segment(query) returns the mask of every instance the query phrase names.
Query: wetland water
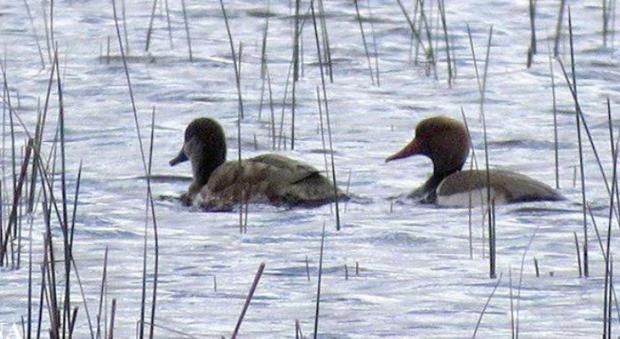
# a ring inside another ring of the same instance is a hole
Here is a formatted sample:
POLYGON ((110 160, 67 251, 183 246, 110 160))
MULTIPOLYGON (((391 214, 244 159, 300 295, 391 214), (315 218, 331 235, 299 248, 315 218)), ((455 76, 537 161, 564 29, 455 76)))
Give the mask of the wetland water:
MULTIPOLYGON (((386 164, 384 160, 411 139, 417 122, 429 116, 444 115, 459 119, 461 106, 467 114, 478 161, 483 164, 484 149, 478 90, 466 25, 470 24, 481 73, 490 25, 494 29, 486 89, 485 107, 491 167, 515 170, 555 185, 552 98, 547 51, 553 44, 559 1, 540 1, 536 8, 538 51, 529 70, 525 66, 531 34, 527 1, 445 1, 447 22, 458 77, 448 86, 443 36, 436 6, 428 14, 437 48, 437 81, 420 65, 413 65, 410 29, 396 1, 371 0, 372 20, 366 2, 359 2, 367 41, 376 40, 381 87, 373 86, 352 1, 325 1, 325 10, 332 57, 334 82, 327 85, 338 184, 344 188, 349 180, 353 201, 340 205, 342 229, 337 233, 332 208, 290 209, 250 205, 247 233, 239 234, 239 213, 202 213, 165 200, 156 202, 160 246, 157 323, 199 337, 230 337, 260 262, 267 265, 239 333, 246 338, 293 337, 297 318, 306 336, 313 332, 321 227, 326 224, 319 332, 324 338, 425 337, 471 337, 482 309, 497 282, 488 278, 487 246, 482 239, 481 211, 473 212, 473 260, 469 256, 468 209, 435 207, 392 198, 412 191, 432 173, 431 161, 421 156, 386 164), (306 277, 306 256, 310 266, 310 282, 306 277)), ((65 117, 66 161, 71 193, 80 160, 83 168, 73 251, 92 315, 96 314, 105 247, 109 247, 107 307, 117 298, 115 334, 119 337, 133 337, 140 315, 146 186, 129 95, 119 50, 110 1, 63 1, 55 1, 53 32, 59 47, 65 117), (105 58, 109 36, 111 58, 105 58)), ((503 276, 478 330, 479 337, 511 336, 509 271, 516 287, 524 258, 519 306, 519 333, 525 337, 595 337, 602 331, 604 263, 591 222, 589 227, 590 279, 578 277, 573 232, 583 239, 580 184, 573 185, 573 169, 579 163, 573 102, 556 61, 560 187, 566 201, 510 205, 496 208, 497 272, 503 276), (535 277, 533 258, 539 261, 541 277, 535 277)), ((172 49, 163 4, 157 8, 149 53, 144 51, 152 1, 127 1, 125 10, 129 53, 128 62, 142 133, 148 141, 152 107, 156 107, 153 174, 166 176, 191 175, 190 165, 167 166, 181 146, 184 127, 197 116, 216 117, 228 133, 228 159, 237 158, 237 92, 228 38, 218 1, 186 0, 194 62, 189 62, 181 2, 169 0, 172 49)), ((572 7, 579 100, 609 178, 612 166, 605 100, 608 96, 617 117, 620 76, 615 36, 603 46, 601 1, 568 1, 572 7)), ((41 2, 29 1, 46 68, 42 70, 37 46, 23 0, 0 1, 0 42, 13 106, 30 130, 34 130, 38 98, 45 98, 50 69, 41 2)), ((259 119, 261 50, 266 14, 263 1, 226 1, 235 46, 243 42, 241 80, 245 117, 241 124, 241 145, 244 158, 271 151, 269 106, 264 106, 259 119)), ((315 91, 321 85, 312 22, 307 20, 302 33, 304 70, 296 88, 295 147, 279 153, 325 168, 315 91)), ((292 53, 291 9, 288 1, 271 1, 266 52, 272 84, 278 133, 287 73, 292 53)), ((27 313, 28 269, 12 270, 0 270, 0 322, 8 328, 27 313)), ((608 195, 588 141, 584 142, 586 190, 603 237, 606 233, 608 195)), ((153 180, 153 193, 173 197, 187 189, 189 180, 153 180)), ((53 143, 59 103, 53 90, 43 148, 47 155, 53 143)), ((43 218, 38 210, 33 227, 34 268, 42 264, 43 218)), ((79 307, 76 330, 81 338, 90 332, 76 284, 71 299, 79 307)), ((5 181, 10 184, 10 144, 5 114, 5 181)), ((290 145, 291 109, 286 105, 283 127, 290 145)), ((560 55, 569 66, 568 39, 561 38, 560 55)), ((171 332, 157 328, 156 337, 176 337, 171 332)), ((26 138, 22 128, 16 128, 19 145, 26 138)), ((38 292, 40 275, 36 268, 34 289, 38 292)), ((619 249, 616 235, 612 238, 612 251, 619 249)), ((414 1, 404 1, 412 16, 414 1)), ((56 230, 55 241, 62 243, 60 231, 56 230)), ((562 34, 568 35, 565 14, 562 34)), ((302 1, 302 11, 306 11, 310 2, 302 1)), ((150 246, 149 267, 154 262, 150 246)))

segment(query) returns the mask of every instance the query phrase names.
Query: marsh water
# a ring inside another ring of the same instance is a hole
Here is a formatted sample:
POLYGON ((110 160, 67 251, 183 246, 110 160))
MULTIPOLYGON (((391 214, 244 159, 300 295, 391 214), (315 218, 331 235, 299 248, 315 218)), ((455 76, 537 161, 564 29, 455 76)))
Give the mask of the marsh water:
MULTIPOLYGON (((353 1, 324 1, 325 19, 331 49, 333 80, 326 83, 337 181, 355 197, 340 207, 341 230, 336 232, 335 205, 309 209, 249 205, 246 233, 239 233, 239 212, 205 213, 166 198, 155 201, 159 240, 159 262, 156 324, 196 337, 230 337, 258 267, 265 262, 265 270, 243 322, 240 338, 294 337, 296 319, 306 336, 313 333, 322 225, 325 237, 318 337, 335 338, 471 337, 486 301, 498 284, 476 334, 481 337, 510 337, 512 300, 522 337, 595 337, 603 328, 604 261, 592 222, 588 220, 590 278, 579 278, 574 233, 583 245, 583 221, 575 106, 557 61, 553 62, 556 83, 560 190, 567 200, 498 206, 496 212, 497 260, 498 279, 489 279, 488 246, 480 208, 472 211, 472 258, 469 240, 469 209, 420 205, 403 197, 432 173, 431 161, 421 156, 386 164, 384 159, 411 140, 416 123, 429 116, 444 115, 461 120, 461 107, 467 116, 479 164, 484 165, 484 141, 480 109, 480 94, 467 32, 469 26, 482 76, 489 30, 493 27, 484 105, 490 167, 519 171, 555 187, 553 104, 548 50, 552 50, 560 1, 539 1, 536 6, 537 53, 529 70, 526 65, 531 33, 527 1, 445 1, 446 18, 457 78, 449 86, 444 39, 435 1, 428 1, 426 10, 437 54, 437 79, 424 63, 408 25, 396 1, 359 2, 374 74, 375 66, 373 39, 376 43, 380 85, 373 85, 353 1), (535 277, 534 257, 538 262, 541 277, 535 277)), ((112 298, 117 300, 115 335, 125 338, 135 336, 140 309, 145 221, 146 180, 110 1, 54 1, 53 38, 58 44, 64 103, 67 175, 72 193, 79 164, 83 165, 73 251, 92 318, 97 312, 105 248, 109 248, 106 309, 109 315, 112 298)), ((222 124, 228 136, 228 159, 237 159, 238 98, 230 47, 219 2, 185 0, 193 59, 190 63, 181 1, 160 1, 156 9, 149 51, 144 51, 153 1, 125 1, 128 65, 145 149, 153 126, 154 133, 152 190, 156 196, 175 197, 186 191, 192 171, 189 164, 169 168, 168 162, 180 150, 185 126, 195 117, 212 116, 222 124), (166 19, 166 3, 169 10, 171 32, 166 19)), ((242 41, 241 86, 245 116, 240 125, 242 157, 272 152, 271 115, 267 93, 261 111, 261 54, 265 24, 269 20, 266 50, 278 134, 283 113, 281 154, 302 160, 322 170, 326 168, 315 94, 321 82, 311 16, 307 16, 301 36, 303 71, 296 85, 295 140, 291 151, 290 84, 287 104, 282 106, 292 52, 294 3, 273 0, 268 11, 263 1, 225 1, 236 50, 242 41)), ((612 172, 606 99, 611 101, 613 121, 617 126, 620 74, 617 36, 610 34, 604 44, 601 1, 568 1, 572 14, 579 101, 608 178, 612 172)), ((36 37, 23 1, 0 1, 0 42, 13 107, 31 133, 36 123, 38 100, 44 100, 51 67, 45 25, 49 26, 50 2, 29 1, 36 37)), ((20 270, 0 270, 0 323, 7 329, 27 314, 28 261, 25 247, 20 270)), ((589 143, 583 134, 586 198, 592 206, 602 239, 606 236, 609 197, 589 143)), ((40 208, 34 215, 33 242, 34 289, 38 292, 45 230, 40 208)), ((47 155, 54 144, 59 105, 55 88, 50 100, 48 125, 43 147, 47 155)), ((76 326, 77 337, 90 336, 82 299, 75 284, 71 300, 79 307, 76 326)), ((5 190, 10 184, 10 137, 6 107, 3 131, 5 190)), ((565 66, 570 63, 566 12, 558 51, 565 66)), ((153 229, 148 223, 148 289, 152 289, 153 229)), ((180 333, 157 327, 156 337, 181 337, 180 333)), ((618 250, 617 225, 612 226, 612 253, 618 250)), ((22 127, 16 128, 18 146, 27 138, 22 127)), ((415 1, 403 1, 412 19, 415 1)), ((24 247, 30 238, 26 222, 22 234, 24 247)), ((301 12, 307 12, 310 2, 301 0, 301 12)), ((63 241, 56 224, 54 241, 63 241)))

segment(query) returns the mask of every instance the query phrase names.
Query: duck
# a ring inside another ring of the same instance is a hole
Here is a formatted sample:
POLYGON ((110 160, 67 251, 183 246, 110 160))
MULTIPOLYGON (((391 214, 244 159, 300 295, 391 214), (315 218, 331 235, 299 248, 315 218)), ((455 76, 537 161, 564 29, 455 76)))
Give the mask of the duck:
POLYGON ((185 129, 183 146, 177 156, 169 161, 170 167, 186 161, 191 161, 193 180, 188 189, 180 199, 185 206, 197 206, 206 210, 217 211, 229 210, 238 203, 263 203, 275 205, 314 207, 333 202, 335 198, 344 200, 347 196, 336 187, 314 167, 300 161, 276 154, 265 154, 239 161, 226 161, 227 148, 224 130, 216 120, 203 116, 192 121, 185 129))
POLYGON ((501 204, 536 201, 555 201, 564 199, 562 195, 546 184, 525 175, 511 171, 499 169, 490 169, 487 176, 487 170, 462 170, 468 157, 471 144, 468 132, 464 124, 457 120, 443 116, 434 116, 420 121, 416 126, 414 139, 398 152, 386 158, 386 163, 416 155, 422 155, 430 158, 433 164, 433 172, 430 178, 420 187, 412 192, 409 197, 417 200, 422 203, 427 203, 448 206, 466 207, 477 201, 481 203, 487 200, 487 191, 496 204, 501 204), (487 181, 491 186, 487 189, 487 181))

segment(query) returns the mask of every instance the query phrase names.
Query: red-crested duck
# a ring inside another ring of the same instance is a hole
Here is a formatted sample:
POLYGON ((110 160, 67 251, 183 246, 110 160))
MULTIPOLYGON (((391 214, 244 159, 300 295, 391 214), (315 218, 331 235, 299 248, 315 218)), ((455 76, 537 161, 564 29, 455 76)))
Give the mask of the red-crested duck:
POLYGON ((433 166, 433 173, 423 186, 414 191, 410 196, 426 203, 435 203, 440 205, 465 206, 469 204, 471 191, 477 192, 474 196, 474 205, 480 196, 486 201, 487 183, 490 182, 490 194, 497 204, 531 201, 554 200, 562 200, 562 196, 548 185, 524 175, 506 170, 491 169, 487 180, 487 174, 485 170, 461 170, 468 157, 470 146, 470 139, 465 127, 461 122, 447 117, 439 116, 425 119, 418 123, 415 132, 415 138, 400 151, 386 159, 387 162, 415 155, 424 155, 431 159, 433 166))

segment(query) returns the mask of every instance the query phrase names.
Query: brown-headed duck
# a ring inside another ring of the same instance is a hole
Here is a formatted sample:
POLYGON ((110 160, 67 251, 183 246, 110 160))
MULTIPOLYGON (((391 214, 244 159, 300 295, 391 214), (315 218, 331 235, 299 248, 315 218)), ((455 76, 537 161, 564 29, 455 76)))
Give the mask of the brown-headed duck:
POLYGON ((415 138, 400 151, 386 159, 387 162, 415 155, 424 155, 431 159, 433 166, 433 173, 423 186, 415 190, 410 196, 426 203, 434 203, 439 205, 458 206, 468 206, 470 199, 470 192, 475 191, 473 202, 486 201, 487 189, 487 182, 490 182, 490 194, 497 204, 532 201, 555 200, 562 200, 563 196, 547 185, 522 174, 505 170, 493 169, 489 170, 488 180, 486 170, 461 170, 468 157, 470 146, 470 138, 464 125, 458 121, 447 117, 439 116, 425 119, 418 123, 415 132, 415 138))
POLYGON ((284 156, 273 154, 266 154, 239 161, 226 161, 227 148, 224 132, 219 123, 209 118, 199 118, 192 121, 185 130, 184 143, 178 155, 170 161, 171 167, 190 159, 193 173, 193 180, 187 192, 181 198, 184 204, 198 206, 210 210, 227 210, 236 204, 248 202, 292 206, 306 206, 311 207, 333 202, 336 192, 339 199, 346 198, 345 194, 335 188, 333 184, 315 168, 307 164, 284 156))

